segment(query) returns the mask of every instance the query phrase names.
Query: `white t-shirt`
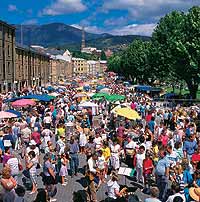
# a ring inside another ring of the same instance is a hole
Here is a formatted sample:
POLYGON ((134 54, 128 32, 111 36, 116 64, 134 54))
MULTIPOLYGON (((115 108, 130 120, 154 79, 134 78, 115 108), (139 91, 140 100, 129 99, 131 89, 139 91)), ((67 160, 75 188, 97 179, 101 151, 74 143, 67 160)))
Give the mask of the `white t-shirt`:
POLYGON ((27 147, 26 152, 27 155, 30 151, 34 151, 37 157, 38 155, 39 157, 39 148, 37 147, 34 149, 29 148, 31 147, 27 147))
POLYGON ((53 121, 52 120, 50 116, 46 116, 48 117, 44 117, 43 122, 47 124, 49 124, 53 121))
POLYGON ((102 142, 102 138, 100 137, 94 139, 94 143, 96 144, 96 149, 99 149, 101 146, 102 142))
POLYGON ((31 119, 31 124, 30 124, 32 128, 34 127, 36 119, 36 117, 32 116, 31 119))
POLYGON ((145 153, 141 154, 136 154, 136 167, 138 168, 142 168, 143 166, 143 161, 145 158, 145 153))
POLYGON ((7 163, 11 169, 11 175, 15 175, 19 173, 19 161, 15 156, 14 158, 10 158, 7 162, 7 163))
POLYGON ((107 182, 108 190, 108 197, 115 199, 117 199, 117 197, 115 193, 115 190, 119 191, 120 187, 118 183, 115 181, 110 180, 107 182))
POLYGON ((127 144, 126 144, 125 148, 128 149, 135 149, 136 145, 137 144, 133 141, 131 141, 127 144))
POLYGON ((99 169, 102 170, 105 168, 104 163, 105 165, 105 160, 104 156, 100 156, 102 157, 98 157, 97 164, 99 169))
POLYGON ((31 159, 30 162, 31 163, 34 165, 29 169, 30 175, 35 175, 37 173, 37 169, 36 169, 38 162, 38 160, 36 156, 35 158, 31 159))

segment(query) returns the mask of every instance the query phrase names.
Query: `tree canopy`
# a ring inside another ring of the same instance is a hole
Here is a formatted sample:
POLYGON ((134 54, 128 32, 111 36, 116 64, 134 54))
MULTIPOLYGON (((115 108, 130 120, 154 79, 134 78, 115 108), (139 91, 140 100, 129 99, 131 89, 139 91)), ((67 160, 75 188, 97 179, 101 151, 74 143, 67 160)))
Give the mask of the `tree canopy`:
POLYGON ((114 68, 115 70, 124 72, 124 76, 130 76, 136 79, 137 83, 149 84, 158 79, 161 81, 169 80, 169 77, 174 78, 181 81, 185 81, 192 97, 196 99, 196 95, 200 81, 200 11, 200 7, 193 7, 186 13, 174 11, 162 18, 153 32, 151 41, 147 42, 139 40, 134 41, 121 55, 114 56, 108 61, 109 69, 116 61, 115 57, 117 57, 118 66, 120 62, 120 67, 114 68), (119 62, 119 57, 121 61, 119 62))

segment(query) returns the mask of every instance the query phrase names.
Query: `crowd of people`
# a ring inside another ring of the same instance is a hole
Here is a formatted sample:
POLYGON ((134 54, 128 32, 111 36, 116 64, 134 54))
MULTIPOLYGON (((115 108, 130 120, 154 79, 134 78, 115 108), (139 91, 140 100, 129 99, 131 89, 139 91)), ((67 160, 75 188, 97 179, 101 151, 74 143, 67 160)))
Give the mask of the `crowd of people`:
MULTIPOLYGON (((0 159, 3 166, 1 173, 1 194, 0 201, 7 202, 22 202, 26 200, 25 194, 34 195, 36 202, 56 201, 57 183, 61 184, 67 191, 68 179, 80 175, 79 159, 85 159, 85 164, 83 174, 86 184, 84 189, 86 193, 86 199, 79 197, 78 201, 97 202, 97 193, 101 186, 106 186, 105 201, 109 202, 126 201, 131 188, 119 183, 120 176, 118 172, 121 166, 132 168, 134 175, 129 179, 142 186, 141 192, 145 194, 145 202, 183 202, 200 201, 200 144, 199 140, 200 128, 200 110, 198 106, 186 107, 177 106, 172 109, 157 106, 153 99, 141 92, 135 92, 122 84, 115 84, 114 79, 106 78, 105 82, 111 93, 125 95, 125 100, 119 102, 118 106, 126 103, 131 110, 135 110, 142 118, 133 120, 117 115, 113 109, 117 104, 108 101, 103 97, 98 100, 90 100, 98 105, 98 114, 94 114, 91 108, 79 108, 80 99, 74 96, 79 92, 73 86, 69 86, 53 100, 49 102, 39 102, 34 106, 28 106, 16 109, 22 113, 21 118, 7 119, 1 119, 0 126, 0 159), (43 189, 38 189, 38 177, 42 179, 44 185, 43 189), (21 172, 23 176, 22 181, 18 176, 21 172)), ((9 93, 2 96, 1 110, 11 109, 10 103, 4 100, 28 94, 50 93, 39 86, 30 90, 9 93)), ((139 200, 139 196, 135 196, 135 200, 139 200)), ((76 194, 73 199, 76 200, 76 194)))

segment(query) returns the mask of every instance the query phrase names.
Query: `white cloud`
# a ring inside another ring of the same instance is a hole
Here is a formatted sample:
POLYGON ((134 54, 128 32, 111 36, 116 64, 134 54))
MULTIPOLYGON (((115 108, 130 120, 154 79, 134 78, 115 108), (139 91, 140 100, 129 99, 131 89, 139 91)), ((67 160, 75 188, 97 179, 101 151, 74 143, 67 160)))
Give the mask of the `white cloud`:
MULTIPOLYGON (((152 23, 150 24, 133 24, 125 26, 119 27, 112 29, 107 30, 106 28, 100 28, 96 26, 85 26, 84 28, 86 32, 98 34, 107 33, 114 35, 134 35, 151 36, 152 34, 152 33, 156 26, 156 24, 152 23)), ((82 29, 82 26, 81 26, 77 24, 73 24, 70 26, 76 27, 74 28, 82 29)))
POLYGON ((100 28, 96 26, 88 26, 84 28, 86 32, 97 34, 105 33, 105 30, 100 28))
POLYGON ((115 29, 108 31, 110 34, 117 35, 138 35, 147 36, 151 36, 153 31, 156 26, 156 24, 152 24, 154 23, 150 24, 135 24, 124 26, 120 28, 115 29))
POLYGON ((34 25, 38 23, 37 19, 29 19, 31 20, 24 21, 23 24, 26 25, 34 25))
POLYGON ((13 11, 17 11, 18 10, 16 6, 17 5, 13 5, 12 4, 8 5, 8 11, 13 12, 13 11))
POLYGON ((161 17, 170 12, 173 10, 178 10, 185 11, 195 5, 200 5, 200 1, 198 0, 116 0, 109 0, 111 1, 104 0, 103 9, 103 10, 107 11, 114 10, 127 10, 131 17, 132 16, 134 20, 142 20, 146 22, 155 21, 156 21, 161 17))
POLYGON ((82 29, 82 27, 80 25, 76 24, 72 24, 69 26, 71 26, 78 29, 82 29))
POLYGON ((82 0, 56 0, 54 3, 47 7, 43 9, 42 14, 43 15, 49 15, 53 16, 67 14, 81 12, 85 10, 86 10, 86 6, 80 1, 82 0))
POLYGON ((123 25, 127 23, 128 21, 128 19, 127 18, 122 16, 123 17, 116 18, 118 19, 115 18, 107 19, 104 21, 104 25, 107 26, 117 26, 115 25, 119 26, 117 25, 123 25))
MULTIPOLYGON (((100 28, 96 26, 91 26, 87 25, 89 26, 83 25, 85 31, 91 33, 98 34, 105 33, 105 30, 100 28)), ((71 24, 73 25, 69 25, 76 28, 82 30, 82 26, 78 24, 71 24)))

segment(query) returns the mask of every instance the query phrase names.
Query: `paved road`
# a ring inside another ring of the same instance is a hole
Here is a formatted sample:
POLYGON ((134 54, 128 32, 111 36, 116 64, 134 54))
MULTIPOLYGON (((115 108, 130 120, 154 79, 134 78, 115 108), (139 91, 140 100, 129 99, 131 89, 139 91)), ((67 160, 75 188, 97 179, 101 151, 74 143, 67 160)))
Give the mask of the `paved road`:
MULTIPOLYGON (((56 197, 54 198, 56 198, 58 202, 73 202, 73 193, 78 191, 84 195, 84 188, 81 183, 84 181, 82 180, 84 176, 83 176, 80 171, 77 177, 76 175, 73 179, 69 176, 67 177, 68 181, 68 182, 67 186, 61 186, 61 184, 58 184, 57 187, 58 191, 56 197)), ((146 197, 140 190, 138 187, 139 187, 137 184, 133 185, 134 183, 133 181, 129 179, 124 177, 125 176, 120 176, 120 179, 119 184, 123 185, 125 184, 130 187, 135 188, 135 193, 143 202, 146 197)), ((105 194, 106 190, 106 185, 104 185, 98 190, 97 194, 98 202, 102 202, 105 200, 106 196, 105 194)), ((25 197, 25 198, 28 202, 32 202, 35 199, 36 195, 37 194, 29 195, 30 191, 27 191, 25 197)), ((85 158, 82 154, 79 159, 80 159, 80 168, 84 166, 86 163, 85 158)), ((43 184, 40 176, 37 177, 38 184, 38 188, 43 188, 43 184)), ((19 179, 19 183, 22 184, 22 175, 19 179)), ((78 201, 81 202, 85 202, 84 200, 82 201, 78 201)), ((37 172, 40 173, 40 171, 37 172)))

